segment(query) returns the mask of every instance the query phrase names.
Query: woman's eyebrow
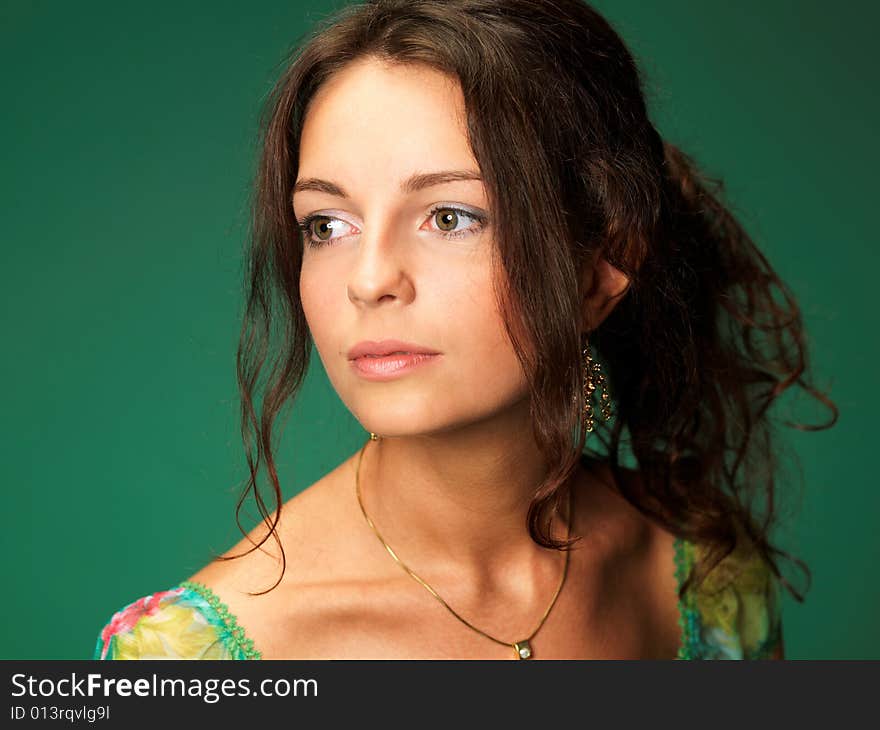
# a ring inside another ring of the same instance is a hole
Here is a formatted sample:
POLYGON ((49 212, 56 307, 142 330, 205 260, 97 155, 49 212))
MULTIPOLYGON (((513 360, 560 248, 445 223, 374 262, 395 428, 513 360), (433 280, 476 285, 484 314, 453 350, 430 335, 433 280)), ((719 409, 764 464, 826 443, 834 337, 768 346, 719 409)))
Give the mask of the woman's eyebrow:
MULTIPOLYGON (((478 172, 467 170, 448 170, 428 173, 417 173, 404 180, 399 187, 402 194, 409 194, 430 187, 450 182, 474 180, 482 180, 478 172)), ((324 193, 338 197, 348 199, 348 195, 342 187, 334 182, 317 178, 305 178, 296 182, 293 189, 293 193, 310 190, 324 193)))

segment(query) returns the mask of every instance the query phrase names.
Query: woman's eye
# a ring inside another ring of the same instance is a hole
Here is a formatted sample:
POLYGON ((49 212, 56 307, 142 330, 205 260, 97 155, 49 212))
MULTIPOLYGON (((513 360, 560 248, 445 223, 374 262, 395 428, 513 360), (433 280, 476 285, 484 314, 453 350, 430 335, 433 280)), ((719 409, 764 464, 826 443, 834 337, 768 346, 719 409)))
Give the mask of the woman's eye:
POLYGON ((339 219, 331 216, 317 215, 309 216, 302 220, 298 221, 298 226, 306 238, 306 241, 312 246, 319 246, 341 236, 333 236, 334 231, 340 230, 347 224, 339 219))
POLYGON ((454 207, 446 206, 434 208, 431 212, 430 220, 436 223, 438 231, 446 238, 456 238, 477 233, 482 229, 486 222, 486 216, 454 207), (475 222, 461 230, 457 228, 463 217, 475 222))

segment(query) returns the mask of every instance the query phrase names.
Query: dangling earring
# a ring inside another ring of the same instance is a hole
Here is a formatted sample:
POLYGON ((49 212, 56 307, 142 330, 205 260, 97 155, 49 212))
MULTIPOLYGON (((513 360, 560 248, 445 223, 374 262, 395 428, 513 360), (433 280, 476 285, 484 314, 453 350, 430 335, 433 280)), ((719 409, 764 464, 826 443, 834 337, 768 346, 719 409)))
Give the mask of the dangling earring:
POLYGON ((584 374, 583 389, 585 405, 583 413, 586 432, 592 432, 595 426, 593 406, 592 401, 594 392, 599 388, 603 389, 599 403, 603 420, 608 421, 612 416, 610 396, 605 376, 602 372, 600 363, 591 357, 588 339, 585 336, 582 354, 584 358, 584 374))

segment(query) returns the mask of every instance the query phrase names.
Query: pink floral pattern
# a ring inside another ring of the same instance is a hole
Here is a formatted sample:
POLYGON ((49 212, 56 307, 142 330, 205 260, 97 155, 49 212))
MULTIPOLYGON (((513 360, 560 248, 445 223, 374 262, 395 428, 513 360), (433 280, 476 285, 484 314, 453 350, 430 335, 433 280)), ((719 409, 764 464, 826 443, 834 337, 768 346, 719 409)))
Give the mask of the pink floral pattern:
POLYGON ((160 610, 160 603, 164 597, 179 595, 184 589, 179 587, 171 590, 157 592, 141 598, 114 614, 111 620, 101 631, 101 639, 103 643, 100 659, 105 659, 111 638, 117 633, 131 631, 143 616, 151 616, 160 610))

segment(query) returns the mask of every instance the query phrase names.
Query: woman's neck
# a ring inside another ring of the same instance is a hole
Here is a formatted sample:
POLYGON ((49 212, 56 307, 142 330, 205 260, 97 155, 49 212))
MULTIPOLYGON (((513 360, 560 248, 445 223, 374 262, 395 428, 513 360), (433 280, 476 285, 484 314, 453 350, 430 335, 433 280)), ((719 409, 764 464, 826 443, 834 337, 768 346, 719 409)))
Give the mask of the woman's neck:
MULTIPOLYGON (((547 473, 547 463, 534 441, 530 425, 508 423, 484 423, 453 431, 418 436, 383 437, 366 445, 360 466, 360 489, 365 511, 387 543, 404 562, 436 576, 452 573, 471 582, 509 582, 510 570, 527 570, 547 561, 549 550, 534 543, 526 527, 527 511, 535 490, 547 473)), ((553 537, 565 538, 568 523, 555 517, 552 524, 553 537)))

